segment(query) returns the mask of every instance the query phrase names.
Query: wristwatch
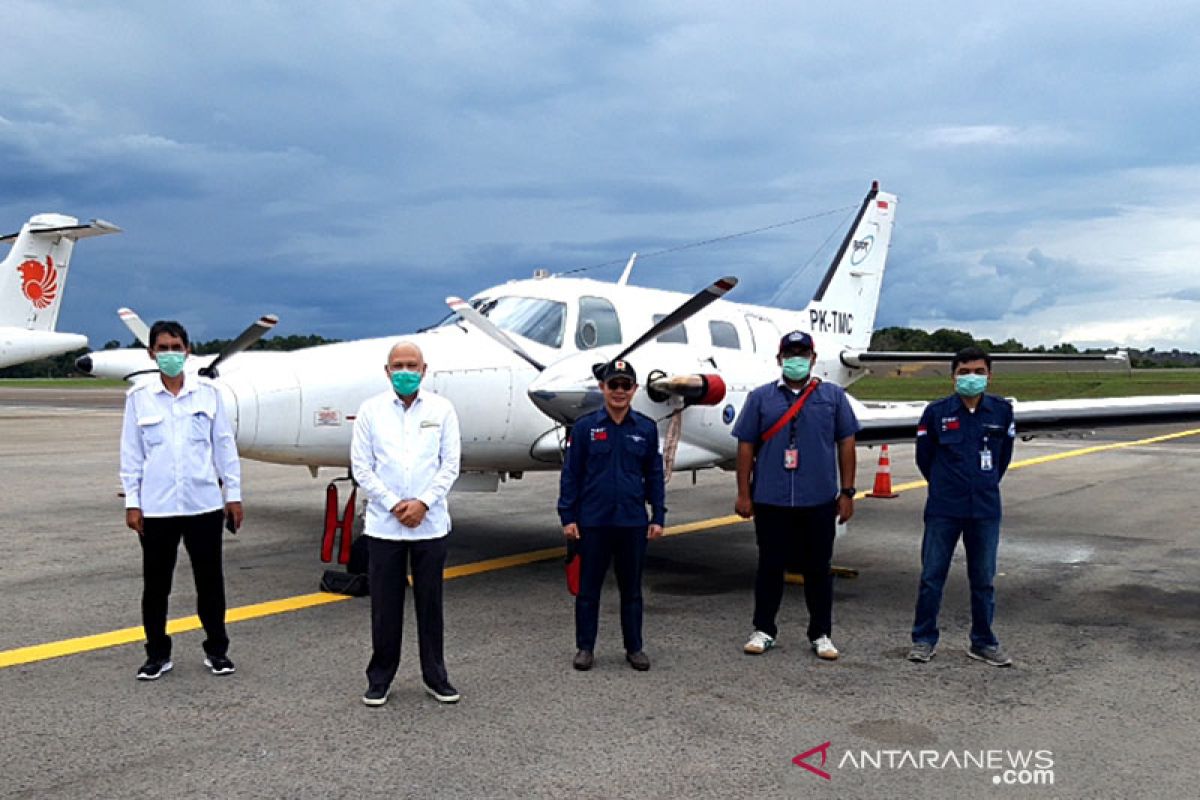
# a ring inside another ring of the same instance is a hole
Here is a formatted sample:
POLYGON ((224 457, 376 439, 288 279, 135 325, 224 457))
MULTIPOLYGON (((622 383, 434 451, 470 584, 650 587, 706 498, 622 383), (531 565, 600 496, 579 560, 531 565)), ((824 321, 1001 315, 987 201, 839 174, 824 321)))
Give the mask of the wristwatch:
POLYGON ((852 499, 857 493, 857 489, 853 487, 845 487, 840 490, 839 495, 843 495, 847 497, 852 499))

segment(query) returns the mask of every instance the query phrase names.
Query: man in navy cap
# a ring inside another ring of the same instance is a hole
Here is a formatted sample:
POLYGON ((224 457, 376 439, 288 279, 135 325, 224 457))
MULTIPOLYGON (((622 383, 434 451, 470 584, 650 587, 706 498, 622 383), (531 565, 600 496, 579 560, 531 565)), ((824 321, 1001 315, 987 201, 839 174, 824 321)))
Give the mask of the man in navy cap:
POLYGON ((611 560, 614 564, 620 596, 622 634, 628 663, 634 670, 647 671, 651 664, 643 650, 641 577, 647 540, 662 536, 666 509, 664 471, 655 421, 629 407, 637 389, 636 374, 629 362, 618 360, 604 365, 598 372, 605 407, 579 418, 572 428, 561 476, 558 509, 565 537, 577 541, 581 564, 580 587, 575 606, 577 652, 572 665, 579 671, 593 667, 601 588, 611 560))
POLYGON ((816 357, 812 336, 795 330, 781 338, 777 359, 783 373, 779 379, 751 391, 733 429, 738 440, 736 513, 744 518, 754 517, 759 556, 755 584, 754 632, 743 648, 747 654, 762 654, 775 646, 777 634, 776 615, 781 604, 786 564, 799 563, 804 577, 805 597, 810 619, 806 636, 818 657, 833 661, 839 655, 831 640, 832 592, 831 564, 836 520, 847 521, 852 515, 856 466, 855 435, 861 428, 842 388, 810 376, 816 357))

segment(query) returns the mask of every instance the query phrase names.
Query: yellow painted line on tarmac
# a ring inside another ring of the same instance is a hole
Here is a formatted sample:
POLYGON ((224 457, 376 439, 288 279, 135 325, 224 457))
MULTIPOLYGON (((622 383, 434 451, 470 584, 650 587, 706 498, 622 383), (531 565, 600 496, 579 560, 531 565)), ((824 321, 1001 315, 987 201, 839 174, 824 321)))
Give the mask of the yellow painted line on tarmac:
MULTIPOLYGON (((139 626, 92 635, 0 651, 0 669, 13 666, 144 641, 143 629, 139 626)), ((239 622, 348 600, 347 596, 318 592, 232 608, 227 611, 226 623, 239 622)), ((517 567, 564 557, 565 547, 553 547, 449 567, 444 572, 445 581, 517 567)), ((1069 458, 1163 442, 1200 434, 1200 428, 1142 439, 1081 448, 1018 461, 1010 465, 1010 470, 1048 463, 1069 458)), ((672 536, 713 529, 748 522, 734 514, 666 527, 664 536, 672 536)), ((194 615, 169 621, 167 631, 173 634, 201 629, 198 618, 194 615)), ((926 481, 914 481, 892 486, 897 493, 927 486, 926 481)))
MULTIPOLYGON (((0 668, 35 662, 84 652, 144 641, 143 629, 138 626, 108 632, 8 650, 0 652, 0 668)), ((345 596, 319 592, 229 609, 226 616, 227 623, 238 622, 318 606, 349 599, 345 596)), ((168 621, 167 632, 173 634, 201 629, 201 625, 196 615, 168 621)))

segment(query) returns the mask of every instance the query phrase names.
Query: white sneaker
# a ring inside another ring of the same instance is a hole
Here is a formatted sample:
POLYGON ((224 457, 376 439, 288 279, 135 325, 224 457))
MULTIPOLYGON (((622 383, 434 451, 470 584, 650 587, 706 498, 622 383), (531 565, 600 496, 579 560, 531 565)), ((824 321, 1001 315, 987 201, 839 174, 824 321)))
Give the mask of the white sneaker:
POLYGON ((775 638, 760 631, 756 630, 745 645, 743 649, 746 654, 752 654, 757 655, 762 654, 775 646, 775 638))
POLYGON ((812 646, 817 656, 820 658, 828 660, 835 660, 839 657, 839 653, 828 636, 822 636, 812 642, 812 646))

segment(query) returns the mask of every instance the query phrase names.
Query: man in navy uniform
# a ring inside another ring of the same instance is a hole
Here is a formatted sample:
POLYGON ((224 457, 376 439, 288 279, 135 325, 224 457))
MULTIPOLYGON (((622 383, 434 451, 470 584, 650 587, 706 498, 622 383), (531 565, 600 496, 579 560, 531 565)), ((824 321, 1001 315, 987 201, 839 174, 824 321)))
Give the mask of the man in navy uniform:
POLYGON ((956 393, 927 405, 916 434, 916 462, 928 485, 922 552, 922 568, 909 661, 928 662, 934 656, 939 636, 937 621, 944 585, 959 537, 963 539, 970 588, 972 625, 967 656, 1001 668, 1012 663, 992 631, 995 602, 993 580, 995 576, 1001 517, 999 484, 1011 460, 1015 435, 1014 414, 1011 404, 997 396, 984 394, 991 372, 991 358, 979 348, 969 347, 956 354, 951 363, 956 393))
POLYGON ((743 648, 746 654, 759 655, 774 647, 777 635, 776 616, 782 600, 785 566, 797 558, 801 566, 809 618, 807 637, 818 658, 835 661, 839 653, 831 641, 833 580, 830 572, 837 519, 844 523, 852 517, 856 467, 855 436, 861 427, 842 388, 810 376, 817 355, 810 334, 795 330, 781 338, 777 357, 782 377, 751 392, 732 431, 738 440, 736 513, 743 518, 754 517, 759 555, 755 584, 754 632, 743 648))
POLYGON ((657 427, 653 420, 629 407, 637 389, 636 374, 629 362, 617 360, 604 365, 598 373, 605 407, 578 419, 572 429, 561 474, 558 513, 567 539, 577 540, 581 564, 580 587, 575 606, 577 652, 572 665, 579 671, 593 667, 601 589, 611 560, 614 564, 620 596, 622 634, 628 663, 634 670, 647 671, 651 664, 643 650, 641 577, 647 540, 661 537, 665 518, 665 486, 662 455, 659 451, 657 427))

